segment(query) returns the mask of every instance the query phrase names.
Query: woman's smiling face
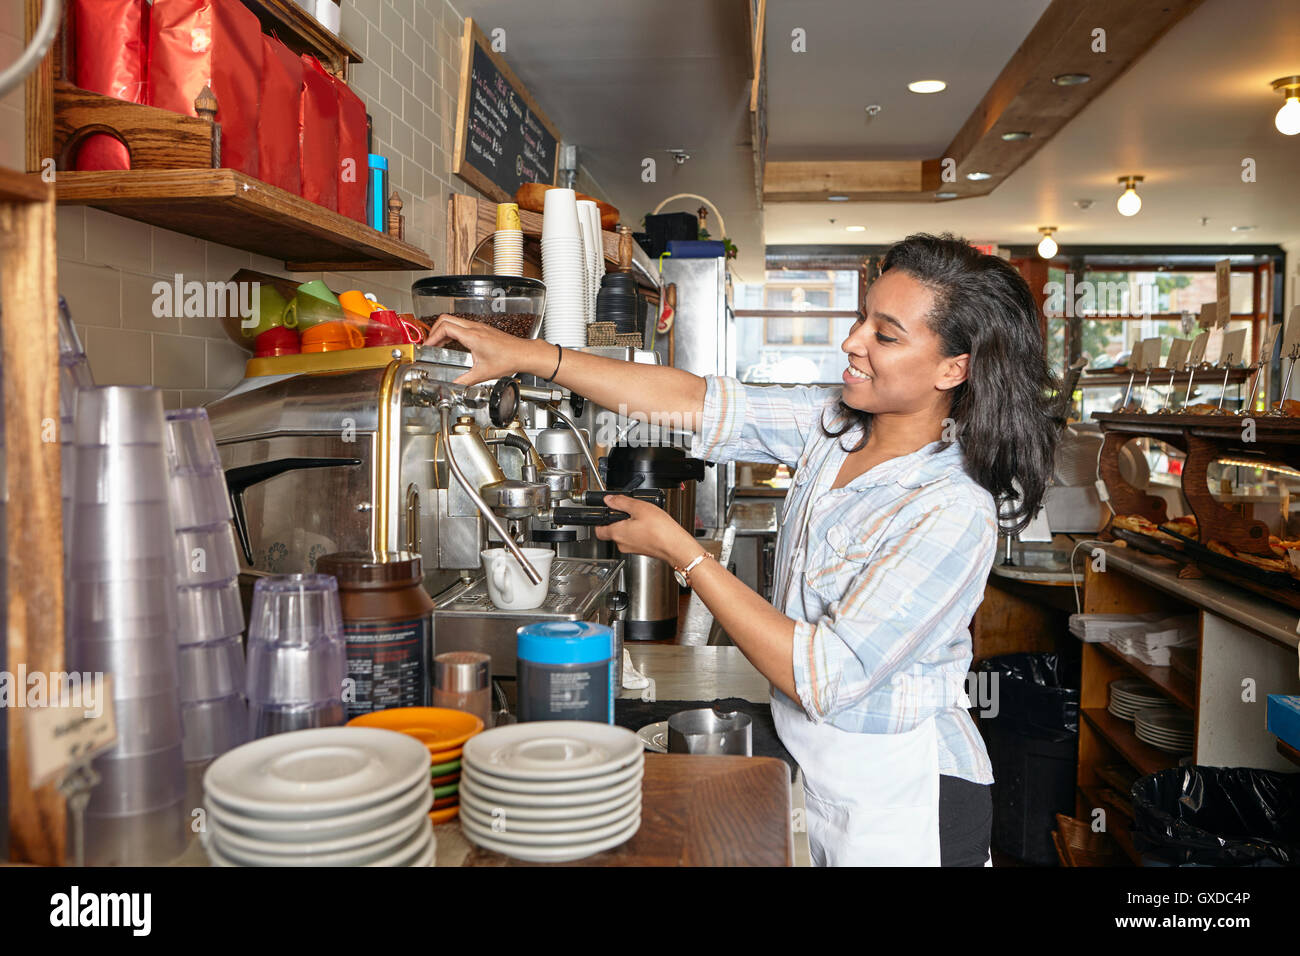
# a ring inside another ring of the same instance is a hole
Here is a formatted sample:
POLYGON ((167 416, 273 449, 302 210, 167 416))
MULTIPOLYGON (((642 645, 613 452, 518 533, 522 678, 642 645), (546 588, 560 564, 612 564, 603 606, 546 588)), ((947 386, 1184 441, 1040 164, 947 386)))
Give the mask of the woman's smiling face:
POLYGON ((932 408, 946 412, 950 401, 947 392, 965 380, 968 356, 944 357, 940 338, 931 328, 928 318, 934 306, 934 294, 921 282, 899 270, 890 270, 873 282, 866 296, 866 318, 857 320, 841 347, 849 361, 843 375, 843 400, 849 407, 874 414, 923 412, 932 408))

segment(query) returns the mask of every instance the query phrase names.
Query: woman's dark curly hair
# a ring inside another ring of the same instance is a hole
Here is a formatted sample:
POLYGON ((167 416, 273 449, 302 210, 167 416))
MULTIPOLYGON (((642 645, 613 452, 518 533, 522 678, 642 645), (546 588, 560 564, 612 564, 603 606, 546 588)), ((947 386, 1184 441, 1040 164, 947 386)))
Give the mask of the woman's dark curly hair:
MULTIPOLYGON (((1053 413, 1053 398, 1059 383, 1047 364, 1035 301, 1026 282, 1016 269, 1000 257, 980 253, 963 239, 945 235, 914 234, 888 249, 881 268, 882 275, 896 268, 929 287, 934 297, 933 311, 927 318, 945 356, 970 355, 966 381, 951 390, 951 410, 969 474, 1002 504, 1003 527, 1016 532, 1023 529, 1039 509, 1052 472, 1054 453, 1063 422, 1053 413)), ((823 425, 828 436, 839 437, 860 421, 865 431, 855 450, 866 445, 872 414, 840 404, 847 421, 837 432, 823 425)))

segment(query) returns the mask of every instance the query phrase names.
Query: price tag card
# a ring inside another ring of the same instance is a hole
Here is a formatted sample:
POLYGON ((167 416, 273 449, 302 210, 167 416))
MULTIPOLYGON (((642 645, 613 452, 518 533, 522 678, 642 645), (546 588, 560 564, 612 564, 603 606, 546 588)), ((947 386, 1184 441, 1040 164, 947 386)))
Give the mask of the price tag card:
POLYGON ((1275 345, 1282 328, 1282 323, 1271 323, 1267 328, 1260 346, 1259 355, 1259 360, 1260 364, 1266 365, 1270 362, 1275 345))
POLYGON ((1217 301, 1216 306, 1216 319, 1219 324, 1225 324, 1230 318, 1231 313, 1230 280, 1230 259, 1222 259, 1215 263, 1217 301))
POLYGON ((1288 356, 1292 348, 1300 344, 1300 305, 1296 305, 1292 310, 1284 327, 1283 335, 1282 356, 1288 356))
POLYGON ((1218 365, 1221 361, 1224 354, 1224 347, 1225 329, 1221 326, 1213 326, 1206 334, 1206 343, 1203 361, 1212 365, 1218 365))
POLYGON ((1203 332, 1195 338, 1192 342, 1188 358, 1188 364, 1194 366, 1199 365, 1204 359, 1209 333, 1203 332))
POLYGON ((1198 321, 1198 327, 1206 329, 1213 327, 1216 323, 1217 305, 1213 302, 1208 302, 1201 305, 1198 321))
POLYGON ((1171 341, 1170 351, 1167 360, 1167 367, 1181 370, 1186 364, 1191 344, 1190 340, 1184 339, 1176 338, 1171 341))
POLYGON ((1245 340, 1246 342, 1247 329, 1243 328, 1224 332, 1221 353, 1221 362, 1237 367, 1243 367, 1248 363, 1249 357, 1246 353, 1245 340))
POLYGON ((1157 336, 1145 339, 1141 343, 1143 348, 1141 369, 1145 371, 1152 368, 1161 367, 1162 338, 1157 336))
POLYGON ((116 744, 117 738, 110 676, 102 675, 100 680, 81 681, 81 675, 75 673, 61 680, 61 686, 49 688, 48 705, 29 708, 26 721, 30 786, 35 788, 55 779, 70 765, 109 750, 116 744))
POLYGON ((1127 368, 1134 371, 1141 369, 1145 347, 1145 340, 1141 340, 1133 345, 1126 363, 1127 368))

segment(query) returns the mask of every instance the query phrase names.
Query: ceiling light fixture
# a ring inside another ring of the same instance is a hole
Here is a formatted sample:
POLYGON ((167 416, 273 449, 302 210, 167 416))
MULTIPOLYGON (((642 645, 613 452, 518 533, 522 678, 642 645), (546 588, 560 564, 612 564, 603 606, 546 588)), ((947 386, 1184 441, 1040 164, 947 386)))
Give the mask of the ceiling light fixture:
POLYGON ((1040 257, 1050 260, 1055 256, 1059 249, 1058 243, 1053 239, 1053 234, 1057 227, 1053 226, 1051 227, 1041 227, 1037 230, 1043 235, 1043 237, 1037 247, 1037 251, 1040 257))
POLYGON ((1052 77, 1052 83, 1059 86, 1067 86, 1080 85, 1089 82, 1091 78, 1090 74, 1084 73, 1064 73, 1052 77))
POLYGON ((1271 85, 1274 90, 1282 91, 1286 101, 1275 115, 1275 125, 1279 132, 1289 136, 1300 134, 1300 74, 1274 80, 1271 85))
POLYGON ((1032 133, 1028 131, 1010 131, 1001 134, 1001 140, 1009 142, 1022 141, 1031 138, 1032 133))
POLYGON ((955 192, 935 192, 935 199, 944 200, 957 198, 958 194, 955 192))
POLYGON ((1082 210, 1086 210, 1092 207, 1094 200, 1090 199, 1076 199, 1073 204, 1078 208, 1082 210))
POLYGON ((992 174, 981 171, 975 171, 964 174, 968 180, 977 181, 983 181, 992 178, 992 174))
POLYGON ((1136 190, 1136 184, 1144 181, 1144 177, 1140 175, 1119 176, 1118 182, 1126 187, 1117 201, 1116 207, 1119 213, 1125 216, 1130 217, 1137 214, 1142 208, 1142 201, 1136 190))
POLYGON ((845 202, 849 200, 849 196, 840 194, 827 195, 827 201, 836 202, 845 202))
POLYGON ((1256 225, 1235 225, 1229 228, 1231 232, 1238 233, 1242 233, 1252 231, 1256 229, 1256 225))
POLYGON ((940 92, 946 89, 946 82, 939 80, 918 80, 908 84, 909 91, 921 94, 928 94, 940 92))
POLYGON ((851 225, 845 227, 846 231, 853 232, 862 232, 866 230, 866 227, 861 225, 851 225))

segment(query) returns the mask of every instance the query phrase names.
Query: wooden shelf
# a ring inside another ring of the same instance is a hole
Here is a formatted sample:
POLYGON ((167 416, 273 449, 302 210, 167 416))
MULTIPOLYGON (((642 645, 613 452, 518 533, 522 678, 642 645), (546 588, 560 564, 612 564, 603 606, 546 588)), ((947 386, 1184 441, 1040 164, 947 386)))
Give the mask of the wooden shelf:
POLYGON ((61 204, 87 205, 162 228, 284 261, 288 271, 433 271, 434 261, 422 250, 285 191, 228 168, 157 171, 59 172, 56 197, 61 204))
POLYGON ((1195 688, 1190 680, 1170 667, 1149 665, 1120 651, 1110 643, 1099 643, 1095 645, 1104 653, 1125 665, 1136 674, 1155 686, 1179 705, 1189 710, 1195 710, 1195 688))
POLYGON ((21 203, 42 202, 48 199, 51 187, 36 174, 23 173, 0 167, 0 203, 21 203))
POLYGON ((1140 740, 1136 737, 1131 725, 1115 717, 1103 708, 1082 708, 1081 714, 1093 729, 1130 765, 1144 776, 1174 766, 1176 762, 1175 755, 1167 753, 1140 740))
MULTIPOLYGON (((1119 821, 1114 819, 1119 813, 1112 804, 1103 800, 1100 794, 1103 788, 1098 787, 1080 786, 1079 790, 1084 800, 1083 807, 1090 809, 1100 807, 1107 811, 1107 833, 1115 843, 1135 865, 1141 865, 1141 856, 1133 844, 1131 832, 1131 818, 1121 816, 1119 821)), ((1078 816, 1087 819, 1081 812, 1078 816)))
POLYGON ((1300 765, 1300 751, 1279 739, 1276 744, 1278 753, 1297 765, 1300 765))
POLYGON ((361 55, 339 36, 334 34, 292 0, 243 0, 245 6, 258 16, 265 32, 275 35, 295 53, 306 53, 317 57, 327 68, 345 78, 348 64, 363 62, 361 55))

